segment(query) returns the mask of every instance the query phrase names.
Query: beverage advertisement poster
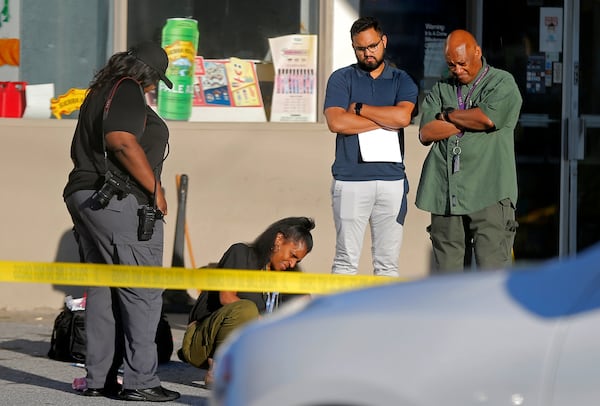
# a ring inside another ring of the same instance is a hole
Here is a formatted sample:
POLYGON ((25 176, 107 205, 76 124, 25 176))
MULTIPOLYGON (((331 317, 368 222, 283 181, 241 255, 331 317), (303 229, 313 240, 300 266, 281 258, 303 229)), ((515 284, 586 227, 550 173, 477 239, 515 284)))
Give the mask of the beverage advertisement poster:
POLYGON ((275 73, 270 122, 315 122, 317 117, 316 100, 316 93, 317 35, 290 35, 269 39, 275 73))
POLYGON ((157 103, 158 113, 163 119, 188 121, 192 114, 193 93, 193 85, 195 69, 195 59, 199 36, 197 21, 189 18, 169 18, 163 28, 161 44, 168 57, 169 62, 166 72, 167 78, 174 84, 170 90, 161 80, 158 86, 158 98, 157 103))

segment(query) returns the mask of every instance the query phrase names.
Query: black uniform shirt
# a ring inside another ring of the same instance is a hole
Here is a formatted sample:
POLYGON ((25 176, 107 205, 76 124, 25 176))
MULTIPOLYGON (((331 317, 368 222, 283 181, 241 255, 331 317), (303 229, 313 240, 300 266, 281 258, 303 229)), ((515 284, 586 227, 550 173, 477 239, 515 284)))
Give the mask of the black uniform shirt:
MULTIPOLYGON (((95 190, 102 186, 106 169, 127 177, 127 172, 110 152, 105 163, 103 137, 109 131, 124 131, 133 134, 141 145, 158 180, 162 170, 162 163, 169 135, 168 128, 162 119, 146 104, 143 91, 139 83, 130 78, 125 78, 118 85, 115 90, 105 118, 103 119, 106 102, 113 88, 113 83, 88 95, 81 107, 79 118, 71 146, 71 156, 74 166, 63 194, 65 198, 72 193, 79 190, 95 190)), ((141 204, 149 203, 150 194, 132 179, 132 192, 141 204)))

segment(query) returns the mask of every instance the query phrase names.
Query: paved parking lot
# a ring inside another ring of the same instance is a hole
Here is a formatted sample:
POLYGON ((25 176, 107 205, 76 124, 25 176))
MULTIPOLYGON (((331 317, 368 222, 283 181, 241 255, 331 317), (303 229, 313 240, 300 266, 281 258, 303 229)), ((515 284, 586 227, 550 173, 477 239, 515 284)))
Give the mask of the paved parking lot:
MULTIPOLYGON (((93 405, 126 404, 122 401, 99 398, 88 398, 80 395, 70 387, 74 378, 85 377, 85 370, 70 363, 52 360, 47 357, 54 320, 59 311, 51 309, 41 309, 36 311, 18 312, 0 310, 0 389, 1 397, 0 404, 15 406, 78 404, 76 405, 93 405)), ((170 362, 159 366, 158 374, 164 386, 181 393, 181 398, 168 404, 192 405, 208 405, 209 390, 205 389, 203 380, 205 371, 180 362, 174 352, 170 362)), ((187 320, 187 314, 167 314, 173 335, 175 352, 180 346, 187 320)), ((135 402, 136 405, 155 404, 150 402, 135 402)))

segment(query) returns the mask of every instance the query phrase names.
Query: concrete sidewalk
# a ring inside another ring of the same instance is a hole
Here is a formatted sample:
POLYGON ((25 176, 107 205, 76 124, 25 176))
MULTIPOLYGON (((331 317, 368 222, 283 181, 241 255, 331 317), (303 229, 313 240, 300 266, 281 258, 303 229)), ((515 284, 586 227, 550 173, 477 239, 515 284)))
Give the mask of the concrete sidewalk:
MULTIPOLYGON (((0 404, 13 406, 50 405, 63 405, 67 404, 86 405, 134 404, 139 405, 156 404, 151 402, 127 402, 100 397, 90 398, 82 396, 71 387, 73 379, 85 376, 85 369, 66 362, 55 361, 47 357, 54 320, 60 311, 46 308, 24 312, 0 310, 0 392, 2 396, 0 404)), ((166 404, 193 405, 208 405, 209 391, 204 388, 204 375, 206 371, 195 368, 178 360, 175 352, 180 347, 187 320, 187 314, 168 314, 167 317, 172 330, 174 341, 174 351, 170 363, 159 365, 158 374, 163 384, 166 388, 180 392, 181 396, 178 400, 166 404)))

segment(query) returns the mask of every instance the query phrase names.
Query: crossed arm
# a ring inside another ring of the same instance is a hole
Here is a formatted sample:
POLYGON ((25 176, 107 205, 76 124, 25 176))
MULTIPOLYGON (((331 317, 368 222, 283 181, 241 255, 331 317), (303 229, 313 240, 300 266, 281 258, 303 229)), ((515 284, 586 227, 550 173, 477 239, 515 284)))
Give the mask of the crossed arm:
POLYGON ((324 112, 330 132, 348 135, 352 135, 363 132, 380 128, 391 130, 396 130, 409 126, 415 105, 407 101, 402 101, 393 106, 375 106, 363 104, 359 116, 355 112, 356 103, 351 103, 347 110, 340 107, 329 107, 324 112))
POLYGON ((492 121, 479 107, 463 110, 455 110, 447 114, 439 113, 436 115, 436 119, 429 122, 421 127, 419 135, 420 142, 424 145, 428 145, 436 141, 446 139, 465 130, 478 131, 486 131, 496 127, 492 121))

